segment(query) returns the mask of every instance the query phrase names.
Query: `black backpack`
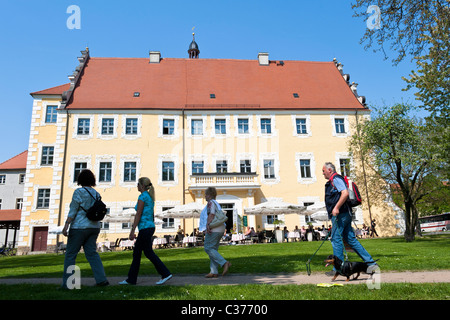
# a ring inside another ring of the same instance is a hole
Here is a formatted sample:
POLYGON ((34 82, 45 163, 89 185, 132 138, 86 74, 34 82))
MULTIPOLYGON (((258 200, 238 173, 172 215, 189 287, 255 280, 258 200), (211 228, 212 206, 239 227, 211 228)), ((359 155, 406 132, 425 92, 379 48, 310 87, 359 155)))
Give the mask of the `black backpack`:
POLYGON ((84 188, 95 201, 91 208, 87 210, 80 206, 86 213, 86 217, 90 220, 95 221, 101 221, 105 216, 107 212, 107 210, 106 206, 101 200, 101 196, 98 196, 98 198, 94 198, 94 196, 90 193, 88 189, 84 187, 84 188))

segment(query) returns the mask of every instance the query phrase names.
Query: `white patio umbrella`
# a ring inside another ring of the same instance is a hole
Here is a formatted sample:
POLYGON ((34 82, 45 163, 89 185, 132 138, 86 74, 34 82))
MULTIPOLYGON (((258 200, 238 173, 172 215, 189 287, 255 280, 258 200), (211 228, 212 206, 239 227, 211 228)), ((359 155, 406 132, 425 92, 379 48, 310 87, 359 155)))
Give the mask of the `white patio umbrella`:
POLYGON ((118 214, 110 215, 104 216, 106 217, 102 220, 105 222, 133 222, 136 214, 136 212, 135 210, 130 208, 131 209, 127 209, 118 214))
POLYGON ((269 201, 258 204, 248 208, 244 208, 244 214, 251 215, 261 215, 282 214, 303 214, 307 208, 304 206, 284 202, 280 200, 269 200, 269 201))
POLYGON ((328 226, 328 221, 330 220, 328 216, 328 212, 327 211, 324 203, 318 203, 311 206, 308 206, 308 210, 309 209, 311 213, 310 216, 313 220, 318 221, 325 221, 326 223, 327 228, 328 226))
POLYGON ((173 208, 166 210, 159 214, 156 214, 157 217, 162 218, 168 218, 181 219, 192 218, 193 227, 194 229, 194 218, 199 218, 200 214, 204 207, 205 206, 196 202, 192 202, 184 205, 178 205, 173 208))
POLYGON ((164 211, 160 214, 155 215, 162 218, 199 218, 200 214, 204 207, 205 206, 196 202, 195 202, 183 205, 178 205, 173 208, 164 211))
POLYGON ((54 227, 49 229, 49 234, 62 234, 63 226, 58 226, 54 227))
POLYGON ((312 205, 308 206, 307 206, 305 211, 304 212, 305 215, 311 215, 311 216, 316 213, 321 212, 323 212, 322 211, 326 213, 326 208, 324 203, 323 202, 319 202, 312 205))
POLYGON ((319 211, 317 212, 312 214, 311 217, 313 220, 320 221, 327 221, 329 220, 328 215, 329 214, 325 211, 319 211))

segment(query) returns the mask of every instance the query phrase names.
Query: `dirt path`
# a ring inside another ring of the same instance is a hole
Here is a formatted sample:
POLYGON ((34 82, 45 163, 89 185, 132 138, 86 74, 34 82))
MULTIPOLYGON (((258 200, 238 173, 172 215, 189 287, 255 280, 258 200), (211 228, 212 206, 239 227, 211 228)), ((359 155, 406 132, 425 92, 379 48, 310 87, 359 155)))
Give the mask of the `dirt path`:
MULTIPOLYGON (((309 276, 305 274, 257 274, 253 275, 241 274, 230 274, 226 276, 213 279, 207 279, 202 275, 176 275, 165 285, 176 285, 180 286, 189 285, 227 285, 250 284, 270 284, 275 285, 298 284, 308 284, 331 283, 331 278, 321 273, 314 273, 309 276)), ((399 283, 403 282, 410 283, 432 283, 441 282, 450 283, 450 270, 445 270, 441 271, 396 272, 382 272, 374 278, 381 283, 399 283)), ((61 284, 61 278, 35 278, 33 279, 0 279, 0 284, 19 284, 23 283, 42 284, 61 284)), ((347 282, 345 277, 339 276, 334 283, 343 284, 366 284, 370 279, 369 275, 361 274, 359 279, 347 282)), ((138 278, 138 285, 143 286, 153 286, 160 278, 156 276, 138 278)), ((81 278, 81 285, 91 286, 95 284, 94 278, 81 278)), ((111 285, 118 285, 119 282, 125 279, 124 277, 107 277, 111 285)))

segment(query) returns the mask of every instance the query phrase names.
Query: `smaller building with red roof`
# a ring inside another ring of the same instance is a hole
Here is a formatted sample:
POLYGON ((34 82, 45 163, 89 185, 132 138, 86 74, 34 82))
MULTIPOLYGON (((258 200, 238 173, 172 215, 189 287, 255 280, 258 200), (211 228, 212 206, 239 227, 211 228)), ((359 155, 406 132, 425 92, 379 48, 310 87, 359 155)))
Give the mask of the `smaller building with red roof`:
POLYGON ((14 247, 18 239, 17 234, 20 224, 23 201, 24 186, 26 173, 26 168, 28 151, 25 151, 1 163, 0 164, 0 247, 6 246, 10 246, 14 247))

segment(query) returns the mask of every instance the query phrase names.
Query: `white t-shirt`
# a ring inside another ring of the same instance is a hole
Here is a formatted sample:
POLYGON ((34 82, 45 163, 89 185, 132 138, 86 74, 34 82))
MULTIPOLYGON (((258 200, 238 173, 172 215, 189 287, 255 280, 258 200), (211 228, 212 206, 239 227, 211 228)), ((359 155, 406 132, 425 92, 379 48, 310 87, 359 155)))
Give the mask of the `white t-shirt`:
MULTIPOLYGON (((217 208, 221 209, 220 205, 217 201, 213 200, 210 200, 202 211, 200 217, 199 231, 204 232, 206 229, 206 225, 208 216, 208 212, 211 214, 215 214, 216 210, 217 212, 217 208)), ((212 232, 219 232, 224 233, 225 231, 225 223, 222 225, 211 229, 212 232)))

